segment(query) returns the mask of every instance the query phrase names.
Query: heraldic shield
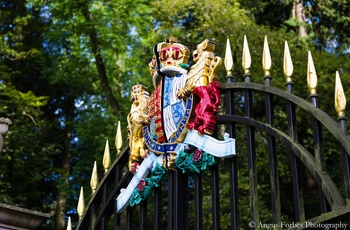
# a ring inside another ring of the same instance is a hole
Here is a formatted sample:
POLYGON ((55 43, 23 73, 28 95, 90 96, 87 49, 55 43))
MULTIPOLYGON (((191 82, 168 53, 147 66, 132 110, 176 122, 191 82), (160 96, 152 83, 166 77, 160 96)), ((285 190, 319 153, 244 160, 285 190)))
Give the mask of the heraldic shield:
POLYGON ((224 140, 217 140, 211 136, 216 128, 216 115, 219 109, 221 87, 218 81, 218 72, 222 63, 221 58, 214 55, 215 44, 211 39, 207 39, 200 43, 192 53, 193 66, 189 67, 190 50, 185 46, 177 42, 177 38, 172 37, 154 46, 154 55, 149 65, 150 71, 153 79, 154 91, 150 94, 144 85, 136 85, 132 87, 130 99, 132 103, 130 112, 127 117, 128 125, 130 153, 128 167, 130 172, 134 174, 126 189, 122 189, 117 199, 117 211, 120 212, 129 205, 133 206, 145 200, 155 187, 159 187, 161 181, 167 170, 179 170, 184 173, 189 172, 198 173, 216 163, 216 157, 229 157, 235 154, 235 140, 224 134, 224 140))

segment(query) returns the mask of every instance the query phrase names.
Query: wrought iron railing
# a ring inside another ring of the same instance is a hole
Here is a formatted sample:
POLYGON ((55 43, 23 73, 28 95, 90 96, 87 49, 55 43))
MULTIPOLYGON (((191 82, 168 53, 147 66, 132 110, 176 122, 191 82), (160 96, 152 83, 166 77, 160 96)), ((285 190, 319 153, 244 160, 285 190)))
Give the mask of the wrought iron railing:
POLYGON ((128 148, 123 149, 113 164, 104 175, 81 216, 77 229, 205 229, 258 229, 270 226, 280 229, 297 229, 332 226, 329 224, 344 224, 338 228, 350 226, 350 141, 347 129, 345 111, 346 101, 338 74, 336 76, 336 109, 338 113, 337 122, 319 108, 315 82, 317 82, 311 55, 309 53, 308 74, 310 94, 309 102, 293 94, 292 67, 288 46, 286 44, 284 70, 286 78, 286 89, 282 90, 271 86, 271 77, 269 73, 271 62, 269 55, 267 40, 265 40, 263 60, 264 84, 251 83, 249 49, 245 38, 243 56, 244 82, 234 82, 230 72, 232 67, 229 56, 225 58, 228 82, 222 85, 222 94, 224 101, 221 112, 217 117, 218 127, 224 126, 226 131, 239 142, 237 155, 220 161, 207 172, 196 174, 183 174, 182 172, 169 170, 167 177, 160 188, 156 188, 152 196, 139 206, 129 207, 121 213, 116 212, 116 199, 121 189, 126 187, 132 176, 127 170, 128 148), (257 178, 264 173, 257 165, 262 158, 258 155, 267 153, 268 188, 272 197, 268 207, 271 214, 269 223, 263 222, 267 217, 261 217, 259 193, 263 190, 257 178), (323 156, 329 151, 324 144, 329 138, 338 142, 340 162, 331 166, 342 168, 342 179, 340 180, 327 173, 327 163, 323 156), (289 198, 282 194, 279 176, 280 156, 288 152, 290 184, 291 191, 289 198), (306 127, 298 126, 297 111, 304 111, 310 116, 312 127, 310 146, 306 146, 298 137, 297 133, 306 127), (312 194, 319 200, 319 211, 308 212, 309 208, 306 204, 309 198, 303 184, 305 173, 317 183, 317 194, 312 194), (284 128, 278 128, 275 122, 278 102, 278 112, 285 116, 284 128), (254 117, 253 109, 262 104, 266 116, 254 117), (289 207, 294 210, 288 211, 290 215, 287 219, 282 201, 290 198, 289 207), (249 200, 250 211, 240 209, 244 199, 249 200), (238 180, 249 179, 248 188, 240 187, 238 180), (264 151, 256 138, 263 134, 264 151), (240 161, 247 161, 245 169, 240 165, 240 161), (322 136, 326 130, 328 137, 322 136), (250 216, 243 216, 248 212, 250 216))

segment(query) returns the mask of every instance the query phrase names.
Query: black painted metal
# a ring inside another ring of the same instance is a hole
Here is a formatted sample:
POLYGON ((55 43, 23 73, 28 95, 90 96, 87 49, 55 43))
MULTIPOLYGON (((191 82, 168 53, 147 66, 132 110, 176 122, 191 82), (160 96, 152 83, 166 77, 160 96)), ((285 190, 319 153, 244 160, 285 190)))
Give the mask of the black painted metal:
MULTIPOLYGON (((104 183, 102 186, 102 206, 105 206, 106 205, 107 197, 107 191, 110 186, 110 184, 108 183, 104 183)), ((105 229, 105 225, 106 225, 105 221, 105 217, 102 217, 101 220, 101 224, 100 229, 103 230, 105 229)))
POLYGON ((238 116, 234 115, 232 116, 218 115, 220 121, 229 123, 230 122, 234 122, 249 125, 265 131, 270 134, 274 136, 285 144, 287 148, 290 148, 303 163, 318 182, 320 184, 322 184, 323 190, 325 194, 333 209, 338 208, 344 206, 345 202, 336 186, 328 174, 324 173, 320 168, 316 166, 315 162, 315 158, 300 144, 295 142, 286 134, 268 125, 250 118, 238 116))
POLYGON ((140 225, 139 229, 142 230, 147 230, 147 200, 141 204, 140 205, 140 210, 141 214, 140 219, 140 225))
POLYGON ((113 217, 114 215, 113 222, 113 230, 115 230, 118 228, 116 227, 120 225, 120 215, 116 213, 117 207, 116 202, 114 202, 114 210, 115 210, 113 214, 114 214, 113 217))
MULTIPOLYGON (((347 196, 347 203, 350 204, 350 157, 343 147, 341 147, 342 159, 342 164, 344 175, 344 180, 346 185, 345 188, 347 196)), ((340 116, 339 118, 338 116, 338 121, 342 130, 343 130, 346 135, 347 132, 347 123, 346 125, 347 118, 344 116, 340 116)))
POLYGON ((214 230, 220 230, 220 203, 219 184, 218 166, 216 165, 211 168, 211 179, 212 199, 212 223, 213 221, 212 228, 214 230))
MULTIPOLYGON (((95 212, 95 205, 94 204, 90 206, 92 207, 89 209, 90 213, 90 216, 93 217, 95 212)), ((90 224, 92 227, 93 223, 93 218, 91 218, 90 220, 90 224)))
MULTIPOLYGON (((227 160, 231 161, 230 162, 229 166, 230 174, 230 194, 231 216, 231 229, 235 230, 239 229, 238 222, 239 222, 238 215, 238 177, 237 160, 237 156, 234 156, 227 160)), ((234 92, 228 91, 225 96, 226 104, 226 114, 230 115, 234 114, 234 92)), ((227 127, 227 131, 229 135, 233 138, 236 138, 235 128, 235 124, 228 124, 227 127)), ((228 77, 228 82, 230 82, 234 80, 228 77)))
POLYGON ((168 228, 171 229, 174 227, 173 219, 174 215, 173 211, 174 207, 174 193, 173 189, 170 189, 175 187, 174 180, 174 172, 172 171, 170 171, 168 177, 168 228))
POLYGON ((187 220, 188 212, 188 176, 179 171, 175 171, 171 173, 175 174, 174 175, 175 181, 173 189, 171 188, 174 192, 173 197, 173 215, 175 215, 171 217, 173 222, 173 228, 170 228, 176 230, 188 229, 188 218, 187 220))
POLYGON ((194 197, 195 205, 195 216, 194 214, 195 220, 195 229, 197 230, 201 230, 203 229, 202 220, 203 216, 202 207, 202 175, 200 174, 194 176, 195 184, 195 199, 194 197))
POLYGON ((126 186, 130 179, 130 174, 126 173, 121 179, 120 166, 124 167, 127 163, 128 159, 128 147, 123 149, 122 153, 116 161, 112 165, 110 170, 106 173, 101 181, 99 186, 96 191, 93 195, 91 199, 86 208, 87 209, 82 219, 78 224, 77 229, 83 229, 85 230, 93 228, 92 226, 101 226, 101 222, 106 218, 110 218, 113 213, 115 212, 114 203, 115 198, 120 191, 120 187, 121 188, 126 186), (109 191, 108 197, 105 202, 105 205, 101 206, 103 198, 105 193, 103 190, 104 184, 114 184, 118 186, 110 187, 112 191, 109 191), (95 218, 94 216, 95 214, 94 210, 100 209, 95 218), (95 224, 92 220, 96 220, 95 224))
MULTIPOLYGON (((280 205, 277 166, 276 140, 291 150, 291 165, 295 206, 295 222, 301 222, 305 221, 303 190, 301 186, 301 164, 312 174, 320 186, 329 206, 329 212, 324 215, 315 216, 313 220, 318 222, 331 221, 338 217, 350 216, 350 177, 349 173, 350 141, 347 132, 345 116, 338 118, 338 123, 312 103, 306 101, 292 94, 292 84, 287 84, 287 90, 283 91, 270 86, 269 82, 265 85, 250 83, 250 75, 245 75, 245 82, 231 82, 224 84, 222 92, 225 96, 226 105, 226 114, 217 116, 218 125, 225 124, 230 135, 236 137, 236 125, 245 125, 246 140, 236 140, 246 142, 250 186, 251 212, 251 220, 259 223, 258 187, 256 163, 255 130, 265 132, 268 137, 269 166, 271 171, 272 205, 271 211, 277 224, 280 217, 280 205), (314 156, 297 141, 296 107, 308 112, 317 122, 317 128, 313 130, 317 137, 316 143, 322 142, 321 129, 326 129, 338 140, 342 155, 345 182, 347 190, 347 197, 343 197, 329 175, 321 167, 314 156), (288 133, 274 127, 274 105, 272 101, 276 98, 285 100, 288 125, 288 133), (265 96, 266 123, 254 119, 253 108, 255 95, 265 96), (235 113, 234 95, 243 92, 244 114, 240 115, 235 113)), ((164 221, 167 222, 167 229, 171 230, 190 229, 189 226, 194 226, 194 229, 221 229, 221 207, 220 202, 224 199, 230 199, 231 214, 231 229, 247 229, 246 225, 240 225, 238 211, 238 175, 237 160, 240 155, 223 160, 229 162, 229 169, 221 167, 221 162, 210 169, 210 188, 212 199, 212 223, 210 227, 203 225, 203 183, 201 174, 193 176, 194 180, 194 220, 189 219, 190 214, 188 203, 189 188, 188 183, 188 175, 175 171, 169 171, 167 181, 163 181, 162 188, 155 189, 153 202, 149 201, 140 206, 127 208, 122 214, 117 214, 115 200, 119 193, 121 188, 125 188, 132 176, 127 172, 128 151, 126 147, 118 159, 113 164, 109 172, 105 174, 97 190, 88 204, 87 209, 77 228, 81 230, 96 229, 105 229, 112 215, 114 216, 113 229, 150 229, 148 217, 154 216, 152 225, 154 229, 163 229, 164 221), (220 170, 230 170, 230 195, 225 197, 220 196, 221 191, 220 176, 220 170), (164 199, 168 202, 167 207, 163 207, 164 199), (154 210, 152 214, 147 211, 154 210), (162 193, 168 193, 164 197, 162 193), (135 226, 137 222, 140 226, 135 226)), ((236 154, 244 154, 238 150, 236 154)))
POLYGON ((313 116, 320 121, 323 126, 330 131, 333 136, 338 140, 340 145, 344 147, 350 156, 350 143, 348 135, 344 135, 344 133, 337 123, 337 122, 332 119, 328 114, 318 108, 316 108, 308 102, 301 98, 297 97, 297 96, 286 92, 279 89, 259 84, 252 83, 246 82, 239 82, 235 83, 227 83, 222 86, 224 92, 232 90, 237 91, 243 91, 250 90, 264 92, 268 92, 293 103, 313 116))
MULTIPOLYGON (((296 156, 291 150, 291 167, 292 173, 293 195, 294 204, 295 220, 300 222, 305 220, 304 210, 304 206, 301 175, 301 171, 300 167, 301 163, 300 159, 296 157, 296 156)), ((297 133, 296 118, 295 104, 291 103, 290 101, 286 101, 287 120, 288 124, 288 134, 294 141, 298 141, 297 133)), ((286 90, 288 93, 292 93, 293 83, 289 81, 286 85, 286 90)))
POLYGON ((159 230, 163 229, 161 227, 162 209, 161 202, 162 198, 161 193, 161 188, 155 188, 154 195, 154 228, 155 230, 159 230))
MULTIPOLYGON (((274 220, 275 225, 276 224, 280 223, 281 209, 279 190, 279 184, 277 166, 276 139, 272 136, 267 133, 267 143, 269 163, 270 173, 271 198, 272 210, 274 220)), ((265 97, 265 103, 266 123, 274 127, 274 110, 273 95, 266 92, 265 97)), ((265 85, 270 86, 271 82, 271 76, 264 76, 265 81, 265 85)))
MULTIPOLYGON (((324 156, 323 149, 323 145, 322 128, 321 124, 317 119, 313 118, 313 131, 314 149, 314 153, 316 161, 316 164, 323 170, 325 170, 324 156)), ((320 200, 319 198, 320 204, 320 208, 322 213, 326 213, 328 211, 327 202, 322 190, 319 186, 319 192, 320 200)), ((318 96, 316 94, 312 94, 311 96, 310 94, 311 103, 312 103, 314 107, 319 108, 318 100, 318 96)))
MULTIPOLYGON (((119 164, 117 164, 113 174, 114 174, 114 184, 117 185, 118 185, 119 181, 121 181, 122 175, 122 168, 126 166, 121 163, 119 164)), ((116 210, 117 210, 116 202, 114 202, 113 215, 114 213, 114 220, 113 224, 115 230, 118 225, 119 227, 120 221, 120 216, 117 212, 116 210)), ((123 155, 126 153, 124 152, 122 155, 123 155)), ((128 152, 128 149, 127 150, 128 152)))
MULTIPOLYGON (((250 198, 251 220, 254 220, 257 224, 259 221, 259 213, 258 209, 259 209, 257 181, 256 166, 256 160, 255 137, 255 130, 253 126, 246 124, 246 145, 248 157, 249 182, 250 186, 250 198)), ((244 92, 245 116, 249 118, 253 118, 253 94, 252 90, 248 90, 244 92)), ((248 73, 245 76, 245 82, 249 84, 251 76, 248 73)))

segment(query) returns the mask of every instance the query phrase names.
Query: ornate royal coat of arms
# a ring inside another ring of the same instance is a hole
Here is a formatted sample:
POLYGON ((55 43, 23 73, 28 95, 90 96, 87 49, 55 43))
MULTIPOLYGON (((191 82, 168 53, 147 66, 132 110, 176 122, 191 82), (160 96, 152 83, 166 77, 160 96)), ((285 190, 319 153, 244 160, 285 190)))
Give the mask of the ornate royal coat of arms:
POLYGON ((149 64, 154 86, 154 91, 150 94, 145 86, 141 85, 132 86, 131 95, 132 106, 127 118, 128 122, 130 154, 128 168, 134 175, 126 189, 122 189, 120 194, 117 198, 117 211, 119 212, 129 205, 133 206, 145 199, 152 192, 153 188, 158 186, 167 170, 180 170, 184 172, 199 172, 214 164, 216 157, 229 157, 235 154, 235 140, 224 134, 224 140, 217 140, 211 136, 216 128, 216 116, 220 102, 220 85, 218 81, 218 72, 222 63, 221 58, 214 55, 215 43, 208 38, 199 44, 193 52, 193 65, 189 67, 190 50, 185 46, 177 42, 176 38, 171 37, 167 40, 154 46, 154 57, 149 64))

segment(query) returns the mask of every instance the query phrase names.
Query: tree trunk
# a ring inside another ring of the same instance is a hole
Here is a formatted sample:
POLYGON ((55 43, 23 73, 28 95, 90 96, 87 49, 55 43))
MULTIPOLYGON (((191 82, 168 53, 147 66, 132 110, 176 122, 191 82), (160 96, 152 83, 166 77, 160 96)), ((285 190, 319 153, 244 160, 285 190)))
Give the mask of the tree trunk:
POLYGON ((89 33, 92 49, 93 54, 94 54, 96 66, 98 73, 99 78, 101 82, 102 87, 106 95, 109 102, 115 113, 118 117, 123 117, 120 106, 119 105, 113 94, 112 90, 109 84, 105 66, 103 60, 98 39, 96 30, 93 25, 93 18, 88 8, 88 6, 84 6, 83 11, 83 13, 87 21, 91 26, 89 33))
POLYGON ((303 5, 303 1, 301 0, 295 0, 293 3, 292 16, 293 18, 298 20, 299 24, 299 35, 301 38, 307 36, 306 23, 306 19, 303 5))
POLYGON ((64 230, 66 225, 65 216, 65 211, 67 199, 67 192, 69 188, 68 182, 68 178, 70 173, 70 160, 69 162, 70 154, 71 142, 73 130, 74 112, 75 112, 74 97, 68 97, 66 104, 67 105, 66 112, 66 116, 65 125, 66 127, 64 137, 64 141, 63 150, 61 158, 61 168, 62 172, 61 179, 60 183, 64 183, 63 186, 60 186, 57 202, 56 210, 55 215, 55 230, 64 230))
POLYGON ((64 230, 65 228, 65 207, 67 199, 66 196, 65 192, 61 191, 59 191, 57 202, 56 210, 55 215, 55 230, 64 230))

